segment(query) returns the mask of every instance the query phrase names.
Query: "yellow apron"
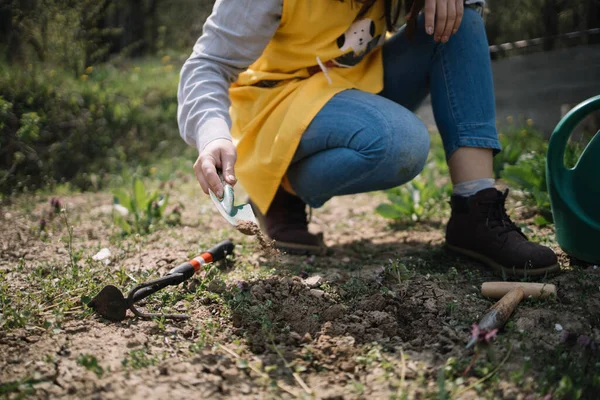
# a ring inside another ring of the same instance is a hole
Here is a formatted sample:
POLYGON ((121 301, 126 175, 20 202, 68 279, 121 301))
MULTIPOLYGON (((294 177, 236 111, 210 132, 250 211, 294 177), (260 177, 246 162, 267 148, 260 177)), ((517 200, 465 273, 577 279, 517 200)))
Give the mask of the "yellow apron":
POLYGON ((379 93, 383 88, 383 70, 381 48, 386 32, 383 1, 377 1, 363 16, 357 18, 362 7, 351 0, 284 0, 282 16, 279 28, 259 59, 248 68, 230 88, 232 127, 232 135, 238 154, 236 173, 240 182, 263 214, 267 211, 294 155, 303 133, 320 109, 337 93, 353 88, 372 93, 379 93))

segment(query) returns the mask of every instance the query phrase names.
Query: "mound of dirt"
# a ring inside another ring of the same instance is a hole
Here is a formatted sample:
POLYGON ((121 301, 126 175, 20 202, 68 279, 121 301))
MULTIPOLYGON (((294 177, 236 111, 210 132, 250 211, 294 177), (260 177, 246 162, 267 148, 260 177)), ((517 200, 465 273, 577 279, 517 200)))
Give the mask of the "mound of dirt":
POLYGON ((353 301, 335 288, 326 290, 311 288, 300 277, 289 278, 272 278, 249 283, 244 300, 234 309, 233 318, 234 326, 246 334, 253 352, 263 352, 271 339, 276 343, 297 344, 321 337, 350 337, 358 344, 376 342, 393 346, 401 344, 406 347, 422 348, 431 345, 441 346, 439 336, 444 336, 449 351, 454 341, 459 341, 455 334, 449 339, 443 328, 446 317, 445 307, 453 293, 442 290, 436 283, 417 278, 404 284, 399 290, 382 293, 380 285, 375 281, 365 282, 369 292, 359 300, 353 301))

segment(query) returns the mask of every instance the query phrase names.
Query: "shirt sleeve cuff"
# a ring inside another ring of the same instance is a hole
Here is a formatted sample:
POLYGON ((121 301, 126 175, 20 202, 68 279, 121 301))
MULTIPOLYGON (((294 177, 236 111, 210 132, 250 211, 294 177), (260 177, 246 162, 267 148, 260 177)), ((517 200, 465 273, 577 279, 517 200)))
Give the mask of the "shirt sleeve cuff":
POLYGON ((218 118, 212 118, 204 122, 198 130, 196 138, 196 146, 199 152, 203 151, 206 146, 211 142, 218 139, 225 139, 230 141, 232 140, 229 127, 226 121, 222 119, 218 118))

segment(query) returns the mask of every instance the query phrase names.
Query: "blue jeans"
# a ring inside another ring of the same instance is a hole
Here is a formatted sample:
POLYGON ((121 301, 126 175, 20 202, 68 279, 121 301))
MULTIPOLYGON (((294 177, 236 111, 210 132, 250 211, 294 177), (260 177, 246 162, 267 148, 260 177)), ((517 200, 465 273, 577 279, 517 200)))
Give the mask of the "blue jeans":
POLYGON ((384 90, 377 95, 355 90, 344 91, 333 97, 315 117, 304 133, 286 176, 292 188, 299 197, 312 207, 317 208, 334 196, 388 189, 404 184, 418 175, 424 167, 428 155, 430 142, 427 128, 413 113, 430 92, 435 120, 443 141, 447 159, 458 147, 476 147, 500 150, 495 123, 495 103, 489 51, 482 17, 474 10, 466 7, 459 31, 444 44, 437 43, 425 33, 423 14, 419 17, 418 28, 413 41, 409 42, 402 30, 384 44, 383 51, 384 75, 384 90))

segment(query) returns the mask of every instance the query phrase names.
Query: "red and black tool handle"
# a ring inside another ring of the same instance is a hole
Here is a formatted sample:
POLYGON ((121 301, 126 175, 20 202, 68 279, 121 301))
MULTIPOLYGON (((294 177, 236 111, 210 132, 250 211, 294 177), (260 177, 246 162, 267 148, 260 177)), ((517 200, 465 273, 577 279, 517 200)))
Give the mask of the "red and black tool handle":
POLYGON ((234 249, 234 244, 229 240, 225 240, 193 259, 179 265, 168 272, 165 276, 138 286, 131 291, 128 296, 128 300, 129 304, 133 304, 162 289, 167 286, 177 285, 192 277, 195 273, 201 270, 204 265, 223 260, 228 254, 232 254, 234 249))
POLYGON ((225 240, 203 253, 199 256, 180 265, 174 268, 168 272, 167 276, 178 274, 182 276, 182 282, 188 279, 201 269, 205 265, 210 263, 219 261, 225 258, 227 254, 232 254, 235 245, 229 240, 225 240))

